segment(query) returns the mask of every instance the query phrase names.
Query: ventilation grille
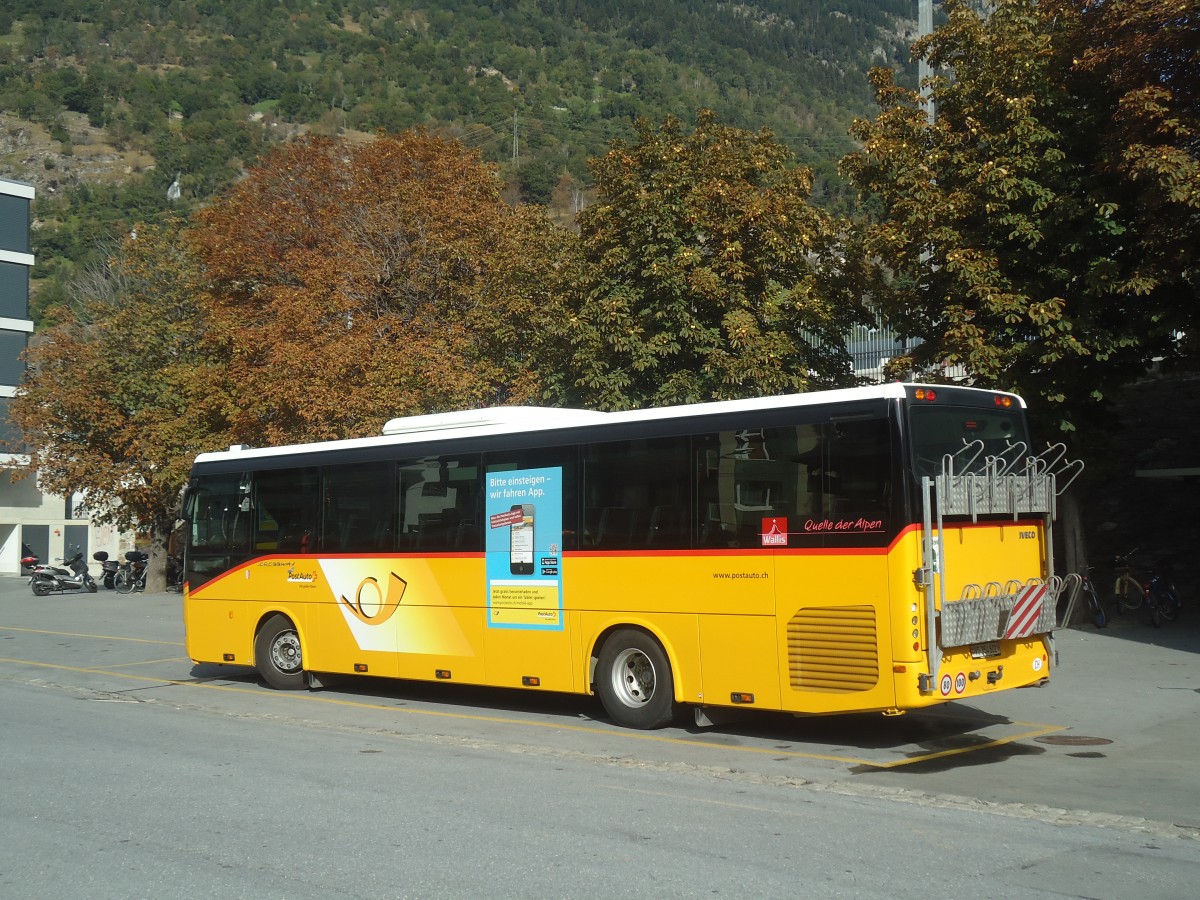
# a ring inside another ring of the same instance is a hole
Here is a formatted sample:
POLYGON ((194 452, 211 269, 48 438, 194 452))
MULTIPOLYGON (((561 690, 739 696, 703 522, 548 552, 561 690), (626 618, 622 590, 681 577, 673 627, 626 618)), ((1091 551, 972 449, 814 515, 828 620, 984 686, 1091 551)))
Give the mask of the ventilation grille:
POLYGON ((787 637, 791 688, 801 690, 846 693, 869 690, 878 683, 878 654, 875 609, 870 606, 802 608, 789 620, 787 637))

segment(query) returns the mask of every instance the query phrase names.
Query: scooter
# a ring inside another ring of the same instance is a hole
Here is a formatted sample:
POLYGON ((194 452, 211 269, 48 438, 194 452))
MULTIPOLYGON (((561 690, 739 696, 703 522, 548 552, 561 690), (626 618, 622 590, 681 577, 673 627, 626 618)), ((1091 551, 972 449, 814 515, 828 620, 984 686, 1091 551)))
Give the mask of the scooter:
POLYGON ((103 584, 106 589, 113 589, 115 586, 115 579, 119 569, 118 563, 114 560, 110 560, 107 551, 98 551, 93 554, 93 559, 97 561, 101 564, 102 574, 101 579, 103 584))
POLYGON ((36 567, 31 578, 31 585, 33 593, 38 596, 45 596, 51 593, 61 593, 85 591, 92 593, 97 591, 96 583, 89 573, 82 552, 77 552, 72 558, 61 560, 66 567, 44 564, 36 567))

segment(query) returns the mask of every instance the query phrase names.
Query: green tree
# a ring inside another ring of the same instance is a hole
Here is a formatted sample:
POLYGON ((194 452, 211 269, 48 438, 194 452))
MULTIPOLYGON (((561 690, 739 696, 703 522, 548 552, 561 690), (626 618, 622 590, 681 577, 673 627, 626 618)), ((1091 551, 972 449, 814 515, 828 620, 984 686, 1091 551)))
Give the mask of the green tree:
POLYGON ((156 228, 142 227, 102 264, 78 276, 72 284, 72 307, 60 310, 64 320, 39 332, 39 339, 27 353, 28 371, 11 406, 11 420, 21 430, 29 460, 21 474, 37 473, 40 484, 54 494, 83 493, 95 521, 151 531, 158 550, 174 523, 174 512, 192 460, 200 449, 211 449, 212 434, 223 430, 207 413, 214 407, 209 395, 208 364, 198 302, 203 290, 199 269, 182 242, 179 222, 156 228))
MULTIPOLYGON (((1195 152, 1178 154, 1157 183, 1126 156, 1131 142, 1103 140, 1123 113, 1122 88, 1080 64, 1093 40, 1088 18, 1099 5, 1081 0, 1002 0, 984 21, 962 0, 946 0, 947 24, 913 49, 944 73, 930 81, 937 117, 931 122, 916 93, 899 87, 889 70, 871 73, 881 114, 852 128, 864 149, 844 159, 842 169, 855 186, 882 206, 881 216, 863 229, 862 248, 876 268, 872 295, 895 327, 922 342, 909 357, 895 361, 897 372, 914 368, 929 377, 964 377, 976 384, 1016 389, 1038 400, 1067 432, 1087 423, 1115 388, 1143 370, 1150 358, 1176 353, 1175 332, 1196 309, 1195 251, 1178 239, 1196 226, 1195 175, 1189 190, 1164 191, 1161 186, 1195 169, 1195 152), (1179 249, 1172 260, 1155 228, 1179 249)), ((1163 141, 1166 120, 1144 116, 1142 134, 1163 141)))
POLYGON ((837 221, 809 204, 812 172, 793 163, 790 152, 765 132, 753 133, 719 124, 711 112, 702 111, 690 133, 673 117, 657 128, 640 119, 636 144, 619 144, 592 165, 600 201, 579 215, 582 260, 577 283, 562 287, 572 306, 562 345, 569 350, 551 394, 568 403, 615 409, 774 394, 848 382, 851 373, 843 335, 863 314, 862 305, 841 287, 837 221))
POLYGON ((1196 303, 1200 279, 1200 161, 1200 69, 1195 48, 1200 47, 1200 12, 1195 5, 1166 0, 1057 0, 1051 7, 1072 24, 1072 78, 1088 87, 1091 101, 1101 113, 1101 127, 1093 136, 1100 141, 1099 164, 1116 176, 1124 195, 1121 200, 1131 223, 1127 288, 1159 308, 1155 314, 1185 334, 1192 358, 1200 351, 1200 304, 1196 303))

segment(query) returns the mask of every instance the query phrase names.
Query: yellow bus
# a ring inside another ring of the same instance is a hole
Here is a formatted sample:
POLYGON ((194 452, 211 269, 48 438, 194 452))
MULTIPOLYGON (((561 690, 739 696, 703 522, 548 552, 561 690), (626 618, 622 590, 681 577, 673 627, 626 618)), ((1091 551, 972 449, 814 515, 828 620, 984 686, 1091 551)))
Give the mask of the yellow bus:
POLYGON ((613 413, 510 407, 393 419, 378 437, 259 449, 237 446, 196 458, 187 493, 185 617, 188 655, 196 662, 252 666, 275 688, 321 687, 321 677, 336 673, 597 695, 612 722, 635 728, 660 728, 689 706, 701 723, 732 707, 816 714, 877 710, 889 714, 1047 681, 1054 662, 1052 639, 1060 581, 1053 576, 1051 528, 1056 494, 1082 465, 1065 463, 1061 449, 1031 453, 1023 400, 1016 395, 975 389, 899 383, 834 391, 613 413))

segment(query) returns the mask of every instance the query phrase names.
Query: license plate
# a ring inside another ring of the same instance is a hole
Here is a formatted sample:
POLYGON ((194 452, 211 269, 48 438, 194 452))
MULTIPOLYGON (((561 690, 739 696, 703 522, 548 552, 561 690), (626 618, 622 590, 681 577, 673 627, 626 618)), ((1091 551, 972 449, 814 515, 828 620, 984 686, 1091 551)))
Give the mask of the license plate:
POLYGON ((970 646, 971 655, 973 659, 984 659, 999 656, 1001 651, 999 642, 985 642, 987 643, 974 644, 970 646))

